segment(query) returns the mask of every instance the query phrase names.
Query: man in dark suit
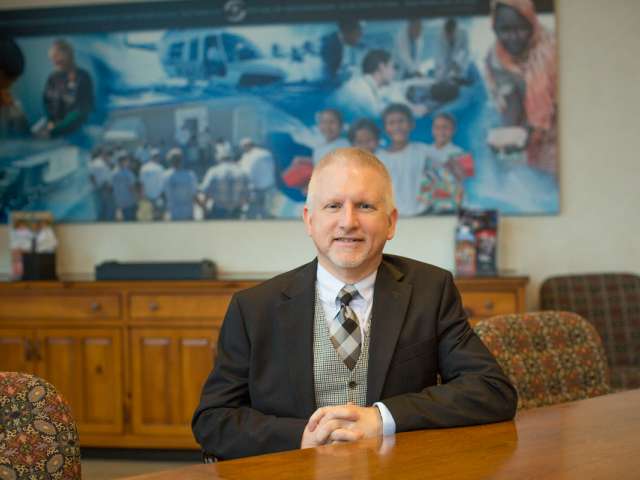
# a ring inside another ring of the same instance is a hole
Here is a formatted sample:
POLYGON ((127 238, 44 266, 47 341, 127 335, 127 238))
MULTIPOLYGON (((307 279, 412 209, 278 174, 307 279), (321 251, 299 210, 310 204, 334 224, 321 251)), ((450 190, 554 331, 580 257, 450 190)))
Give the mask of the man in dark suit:
POLYGON ((192 424, 195 437, 207 453, 223 459, 319 445, 416 429, 458 426, 494 422, 513 418, 516 406, 516 391, 469 325, 450 272, 411 259, 382 254, 385 243, 394 236, 397 219, 390 178, 382 163, 371 153, 355 148, 342 148, 327 154, 315 168, 310 184, 303 219, 318 251, 317 260, 233 296, 221 330, 216 365, 205 384, 192 424))

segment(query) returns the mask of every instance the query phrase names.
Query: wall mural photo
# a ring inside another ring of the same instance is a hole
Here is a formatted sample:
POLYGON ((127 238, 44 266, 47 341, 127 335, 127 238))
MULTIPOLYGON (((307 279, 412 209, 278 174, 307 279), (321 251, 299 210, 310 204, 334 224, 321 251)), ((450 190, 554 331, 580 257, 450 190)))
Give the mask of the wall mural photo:
POLYGON ((557 57, 554 15, 551 2, 466 0, 446 9, 434 0, 418 8, 397 1, 397 8, 366 8, 366 1, 346 12, 330 2, 301 2, 296 10, 286 2, 262 2, 259 8, 248 2, 210 2, 140 3, 129 17, 123 7, 46 9, 29 29, 18 21, 28 15, 17 10, 4 21, 11 35, 0 37, 0 221, 6 222, 12 210, 48 210, 59 222, 168 221, 223 219, 299 219, 313 166, 331 149, 353 145, 375 152, 391 173, 400 216, 454 214, 461 208, 496 209, 502 214, 556 214, 559 210, 557 132, 557 57), (36 23, 58 18, 43 29, 36 23), (162 19, 150 13, 164 8, 162 19), (192 15, 179 15, 189 4, 192 15))

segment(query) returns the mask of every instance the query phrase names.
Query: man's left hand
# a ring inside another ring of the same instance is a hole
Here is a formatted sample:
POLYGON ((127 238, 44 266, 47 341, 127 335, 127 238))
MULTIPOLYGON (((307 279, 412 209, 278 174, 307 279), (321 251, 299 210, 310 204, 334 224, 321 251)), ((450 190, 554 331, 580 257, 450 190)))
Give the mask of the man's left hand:
POLYGON ((351 404, 319 408, 311 416, 307 425, 307 429, 312 432, 319 426, 333 420, 340 420, 350 422, 349 429, 356 431, 361 432, 365 438, 379 436, 381 436, 383 431, 382 419, 378 408, 374 406, 370 407, 361 407, 351 404))

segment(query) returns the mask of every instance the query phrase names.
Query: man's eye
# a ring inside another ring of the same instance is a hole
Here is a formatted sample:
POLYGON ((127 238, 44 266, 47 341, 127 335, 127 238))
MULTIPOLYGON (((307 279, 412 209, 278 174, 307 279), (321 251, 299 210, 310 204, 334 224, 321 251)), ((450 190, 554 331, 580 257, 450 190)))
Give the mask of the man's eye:
POLYGON ((325 206, 325 209, 330 210, 335 210, 341 207, 339 203, 330 203, 325 206))
POLYGON ((362 203, 358 206, 363 210, 374 210, 375 208, 373 204, 367 203, 362 203))

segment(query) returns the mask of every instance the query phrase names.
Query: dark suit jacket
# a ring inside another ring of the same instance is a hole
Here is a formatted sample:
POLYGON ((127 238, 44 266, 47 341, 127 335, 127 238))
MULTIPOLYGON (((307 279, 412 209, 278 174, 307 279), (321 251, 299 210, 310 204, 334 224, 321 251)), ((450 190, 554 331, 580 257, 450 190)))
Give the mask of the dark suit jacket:
POLYGON ((324 36, 321 40, 320 56, 321 56, 323 62, 324 74, 326 79, 336 79, 340 67, 342 63, 344 46, 341 38, 339 32, 334 32, 324 36))
MULTIPOLYGON (((512 419, 516 408, 516 392, 495 360, 469 326, 459 295, 450 273, 436 267, 401 257, 385 255, 376 279, 372 312, 367 383, 367 405, 382 400, 394 417, 397 432, 415 429, 446 427, 486 423, 512 419), (442 385, 437 385, 437 373, 442 377, 442 385)), ((317 262, 313 262, 247 290, 234 294, 220 333, 216 365, 206 382, 192 424, 194 435, 205 451, 223 459, 298 448, 307 420, 316 408, 313 375, 313 333, 315 285, 317 262)))

